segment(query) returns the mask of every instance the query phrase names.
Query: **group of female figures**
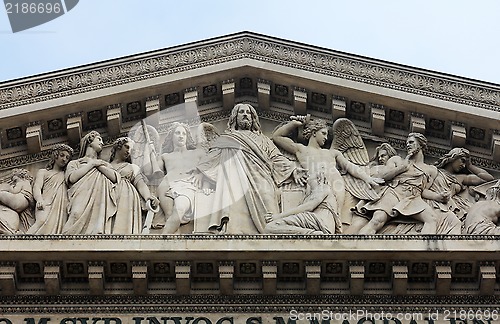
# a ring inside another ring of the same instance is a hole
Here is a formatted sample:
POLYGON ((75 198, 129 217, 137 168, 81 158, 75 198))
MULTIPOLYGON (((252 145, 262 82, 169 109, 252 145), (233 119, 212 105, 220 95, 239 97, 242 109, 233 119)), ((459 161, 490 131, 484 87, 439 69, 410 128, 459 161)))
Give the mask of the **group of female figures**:
POLYGON ((103 142, 99 132, 91 131, 81 139, 79 159, 70 161, 74 149, 63 143, 54 147, 51 158, 46 168, 38 171, 31 191, 32 178, 25 176, 22 181, 15 170, 12 177, 14 184, 0 193, 0 197, 8 194, 16 198, 11 200, 25 202, 17 207, 2 200, 2 206, 13 211, 12 215, 2 212, 0 219, 0 233, 5 234, 25 233, 30 234, 136 234, 141 233, 143 222, 142 215, 143 205, 142 201, 149 201, 152 207, 159 205, 157 198, 152 195, 138 166, 131 163, 131 152, 134 142, 128 137, 118 138, 113 145, 109 163, 99 158, 103 148, 103 142), (23 218, 21 211, 28 213, 36 200, 35 214, 23 218), (21 182, 24 187, 18 188, 21 182))

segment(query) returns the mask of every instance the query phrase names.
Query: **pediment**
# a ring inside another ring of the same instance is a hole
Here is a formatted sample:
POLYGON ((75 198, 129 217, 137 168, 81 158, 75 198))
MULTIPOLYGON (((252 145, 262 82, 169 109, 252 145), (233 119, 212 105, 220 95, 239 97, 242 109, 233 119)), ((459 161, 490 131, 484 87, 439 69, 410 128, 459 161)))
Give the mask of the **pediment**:
POLYGON ((477 157, 491 161, 487 167, 497 170, 500 157, 498 120, 500 120, 500 86, 492 84, 386 62, 293 42, 248 32, 236 34, 45 74, 6 82, 0 85, 0 137, 3 157, 7 158, 34 153, 42 154, 56 142, 65 142, 74 145, 81 134, 91 129, 97 129, 107 138, 128 132, 133 122, 157 112, 163 112, 159 126, 176 119, 223 120, 234 103, 251 102, 268 119, 281 120, 294 113, 309 113, 327 119, 334 119, 345 116, 353 120, 362 132, 384 138, 397 138, 413 130, 425 133, 438 150, 459 146, 467 147, 477 157), (186 102, 196 102, 196 111, 182 113, 173 111, 186 102))

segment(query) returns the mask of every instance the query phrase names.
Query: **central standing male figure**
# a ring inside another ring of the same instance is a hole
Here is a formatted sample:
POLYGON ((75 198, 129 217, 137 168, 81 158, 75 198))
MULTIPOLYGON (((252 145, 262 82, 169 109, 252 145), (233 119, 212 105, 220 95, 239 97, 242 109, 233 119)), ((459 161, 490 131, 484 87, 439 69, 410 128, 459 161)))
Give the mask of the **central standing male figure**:
POLYGON ((279 213, 279 202, 280 198, 278 186, 291 177, 299 184, 304 185, 307 180, 304 170, 296 167, 294 163, 285 157, 268 137, 262 134, 258 117, 254 108, 248 104, 238 104, 232 110, 227 129, 212 145, 207 155, 203 157, 197 169, 201 173, 197 175, 198 186, 201 187, 201 181, 209 181, 215 188, 213 204, 211 208, 209 230, 216 230, 231 234, 250 234, 263 233, 266 225, 266 215, 279 213))

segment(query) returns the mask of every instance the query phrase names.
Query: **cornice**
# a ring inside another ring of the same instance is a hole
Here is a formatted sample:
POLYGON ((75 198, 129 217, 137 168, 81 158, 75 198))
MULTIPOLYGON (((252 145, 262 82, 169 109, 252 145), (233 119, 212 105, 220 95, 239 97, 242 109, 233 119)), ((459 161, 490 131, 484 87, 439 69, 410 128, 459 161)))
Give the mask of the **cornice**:
POLYGON ((495 111, 500 111, 500 85, 477 81, 362 57, 247 32, 236 34, 132 56, 23 79, 0 83, 0 110, 112 87, 158 77, 246 58, 363 83, 495 111))
POLYGON ((490 310, 499 306, 499 296, 480 296, 464 295, 442 296, 415 295, 409 296, 393 296, 367 295, 359 296, 338 294, 318 296, 296 295, 265 296, 261 295, 244 295, 232 296, 210 295, 202 295, 178 296, 172 295, 130 296, 117 295, 113 296, 22 296, 0 297, 1 304, 0 308, 3 314, 77 314, 85 313, 90 314, 112 313, 123 314, 134 314, 189 313, 257 313, 261 314, 278 313, 289 313, 291 308, 301 312, 319 312, 324 309, 339 313, 353 311, 360 307, 370 312, 382 311, 410 311, 426 313, 440 311, 444 308, 451 311, 473 306, 474 309, 490 310))
POLYGON ((295 234, 291 235, 281 234, 257 234, 239 235, 235 234, 219 235, 193 234, 173 234, 121 235, 110 234, 68 235, 59 234, 45 235, 38 235, 21 234, 17 235, 0 235, 0 241, 21 241, 25 240, 32 241, 42 241, 81 240, 85 241, 89 240, 94 241, 98 240, 107 241, 142 240, 175 241, 181 240, 190 241, 208 241, 259 240, 286 241, 290 240, 297 241, 306 240, 311 241, 330 241, 333 239, 337 240, 356 241, 416 241, 420 242, 437 241, 483 241, 487 240, 494 241, 500 241, 500 235, 446 235, 442 234, 428 235, 376 235, 341 234, 319 235, 303 235, 295 234))

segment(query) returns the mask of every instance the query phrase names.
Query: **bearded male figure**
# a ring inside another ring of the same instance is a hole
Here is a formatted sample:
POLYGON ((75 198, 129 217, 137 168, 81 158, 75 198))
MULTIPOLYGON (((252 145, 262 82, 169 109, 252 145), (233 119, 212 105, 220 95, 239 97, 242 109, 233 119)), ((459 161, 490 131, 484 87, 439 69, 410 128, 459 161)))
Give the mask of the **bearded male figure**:
POLYGON ((279 214, 279 202, 280 198, 278 186, 290 178, 294 179, 299 185, 304 185, 308 181, 304 170, 298 167, 284 156, 269 138, 262 133, 258 117, 254 108, 248 104, 238 104, 232 110, 227 129, 211 146, 207 155, 202 158, 197 170, 196 182, 201 189, 203 182, 207 182, 215 189, 213 203, 209 212, 210 216, 209 230, 220 233, 237 234, 250 234, 263 233, 266 225, 266 215, 279 214))

